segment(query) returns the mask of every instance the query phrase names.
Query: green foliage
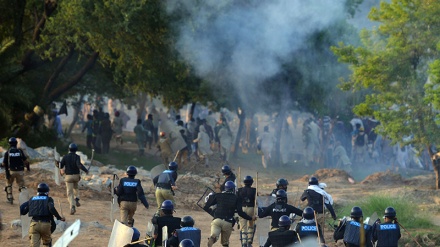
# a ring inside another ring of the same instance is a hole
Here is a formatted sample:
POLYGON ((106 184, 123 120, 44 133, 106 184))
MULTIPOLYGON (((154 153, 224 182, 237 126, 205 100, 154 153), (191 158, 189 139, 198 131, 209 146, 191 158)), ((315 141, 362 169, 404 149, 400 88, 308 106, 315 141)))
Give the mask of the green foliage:
POLYGON ((382 217, 386 208, 391 206, 396 210, 398 221, 406 228, 414 229, 423 228, 427 229, 434 227, 433 223, 430 220, 428 215, 420 210, 415 209, 414 205, 416 202, 414 198, 410 198, 403 196, 399 196, 384 194, 380 194, 378 195, 373 195, 361 200, 355 202, 342 208, 341 209, 341 215, 348 216, 349 218, 351 209, 354 206, 359 206, 363 212, 364 218, 369 217, 375 212, 377 213, 379 218, 383 221, 382 217))

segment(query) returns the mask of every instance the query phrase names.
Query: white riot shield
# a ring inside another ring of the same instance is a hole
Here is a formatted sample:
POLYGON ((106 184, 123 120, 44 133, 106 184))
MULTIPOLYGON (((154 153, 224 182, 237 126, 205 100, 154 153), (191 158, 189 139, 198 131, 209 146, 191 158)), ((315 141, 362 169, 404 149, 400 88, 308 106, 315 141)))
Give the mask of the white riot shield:
MULTIPOLYGON (((24 215, 20 215, 22 232, 22 238, 23 238, 29 234, 30 223, 31 221, 31 217, 28 216, 28 214, 24 215)), ((27 201, 29 201, 29 193, 28 189, 23 188, 20 193, 19 196, 19 203, 20 205, 27 201)))
POLYGON ((118 186, 117 182, 119 179, 116 174, 113 174, 113 178, 111 184, 111 194, 110 211, 110 221, 113 222, 114 218, 114 213, 118 207, 114 204, 116 204, 118 200, 118 196, 114 193, 114 188, 118 186))
POLYGON ((132 238, 134 232, 132 228, 127 226, 123 224, 117 220, 115 220, 114 223, 111 235, 109 240, 108 247, 121 247, 126 245, 127 244, 131 243, 132 238))
MULTIPOLYGON (((266 218, 261 218, 256 221, 257 231, 259 239, 259 245, 262 246, 265 244, 268 237, 268 232, 270 231, 271 227, 271 218, 269 217, 264 217, 266 218)), ((267 207, 272 204, 276 201, 276 198, 272 196, 258 196, 257 199, 257 204, 259 208, 266 207, 267 207)))
POLYGON ((167 246, 168 236, 168 228, 169 227, 165 226, 163 227, 162 228, 162 244, 163 242, 162 246, 167 246))
POLYGON ((168 138, 169 137, 170 137, 170 133, 173 138, 170 138, 170 142, 171 148, 174 153, 186 147, 186 143, 179 131, 178 132, 177 126, 175 123, 169 120, 166 120, 161 122, 160 126, 160 130, 165 132, 168 138))
POLYGON ((152 237, 154 234, 155 228, 151 221, 149 221, 147 226, 146 235, 149 235, 147 236, 152 237))
POLYGON ((150 170, 150 178, 153 179, 158 175, 162 173, 162 172, 166 170, 165 167, 165 165, 161 164, 159 165, 158 165, 154 167, 150 170))
POLYGON ((60 155, 57 151, 56 147, 54 147, 54 161, 55 159, 54 166, 54 179, 55 183, 59 186, 61 185, 61 179, 60 170, 56 163, 59 162, 60 162, 60 155))
POLYGON ((72 225, 65 230, 61 237, 57 240, 53 246, 54 247, 67 247, 69 243, 75 239, 78 236, 80 229, 81 222, 78 218, 72 225))

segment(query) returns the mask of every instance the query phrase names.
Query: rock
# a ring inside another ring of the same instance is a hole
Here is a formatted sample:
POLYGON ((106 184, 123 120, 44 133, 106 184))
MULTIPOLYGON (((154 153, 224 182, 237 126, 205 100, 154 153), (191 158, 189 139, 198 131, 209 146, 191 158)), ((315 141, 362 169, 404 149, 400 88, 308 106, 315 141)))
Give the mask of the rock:
POLYGON ((19 219, 17 219, 10 222, 10 224, 11 228, 16 229, 20 227, 20 229, 22 225, 21 224, 21 220, 19 219))

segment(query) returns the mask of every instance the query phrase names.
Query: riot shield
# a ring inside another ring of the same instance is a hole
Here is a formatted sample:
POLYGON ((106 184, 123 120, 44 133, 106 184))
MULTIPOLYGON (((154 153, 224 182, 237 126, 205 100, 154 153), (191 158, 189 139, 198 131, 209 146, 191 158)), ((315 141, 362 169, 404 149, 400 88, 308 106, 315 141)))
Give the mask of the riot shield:
POLYGON ((186 147, 186 143, 179 131, 178 132, 177 126, 175 123, 169 120, 163 120, 165 121, 161 121, 160 127, 159 127, 161 131, 163 131, 166 133, 168 137, 172 136, 172 138, 170 138, 170 143, 172 151, 175 153, 180 150, 186 147))
POLYGON ((149 235, 147 236, 152 237, 154 234, 155 228, 151 221, 149 221, 147 226, 146 235, 149 235))
POLYGON ((199 207, 212 216, 214 216, 214 209, 210 210, 211 211, 206 211, 204 208, 205 204, 207 201, 209 196, 213 194, 215 194, 214 190, 208 187, 206 187, 205 191, 196 203, 198 207, 199 207), (203 203, 201 202, 203 199, 203 203))
MULTIPOLYGON (((264 217, 266 218, 261 218, 256 221, 257 230, 259 239, 259 244, 260 246, 264 246, 268 237, 268 232, 270 231, 271 227, 271 218, 269 217, 264 217)), ((267 207, 272 204, 276 201, 276 198, 271 196, 258 196, 257 199, 257 204, 259 208, 263 208, 267 207)))
MULTIPOLYGON (((20 215, 21 224, 22 230, 22 238, 23 238, 29 234, 30 223, 31 221, 31 217, 28 216, 28 214, 24 215, 20 215)), ((29 194, 28 189, 24 188, 22 188, 20 193, 19 196, 19 203, 20 205, 27 201, 29 201, 29 194)))
POLYGON ((132 237, 134 232, 132 228, 123 224, 117 220, 115 220, 114 223, 111 235, 109 240, 108 247, 119 247, 124 246, 127 244, 131 243, 132 237))
POLYGON ((117 208, 115 205, 116 201, 117 203, 118 196, 114 193, 115 189, 117 186, 116 182, 120 179, 119 178, 116 174, 113 174, 113 176, 111 184, 111 194, 110 211, 110 221, 113 222, 114 218, 114 213, 117 208))
POLYGON ((168 236, 168 228, 167 226, 163 226, 162 229, 162 246, 167 246, 168 236))
POLYGON ((55 183, 59 186, 61 185, 61 179, 60 170, 58 166, 58 164, 60 161, 60 155, 57 151, 56 147, 54 147, 54 179, 55 183))
POLYGON ((70 242, 78 236, 80 229, 81 222, 78 218, 72 225, 65 230, 61 237, 57 240, 53 246, 54 247, 67 247, 70 242))
POLYGON ((161 164, 159 165, 158 165, 154 167, 150 170, 150 178, 153 179, 158 175, 162 173, 162 172, 166 170, 165 167, 165 165, 161 164))

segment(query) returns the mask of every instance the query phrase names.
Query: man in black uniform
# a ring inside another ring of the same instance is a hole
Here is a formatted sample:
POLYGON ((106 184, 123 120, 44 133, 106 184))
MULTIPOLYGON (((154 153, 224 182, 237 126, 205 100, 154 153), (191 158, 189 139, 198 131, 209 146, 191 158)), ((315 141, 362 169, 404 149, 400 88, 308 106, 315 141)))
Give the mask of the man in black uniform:
POLYGON ((385 223, 380 223, 380 219, 375 223, 373 227, 373 242, 376 242, 376 247, 398 247, 398 242, 401 237, 400 228, 397 222, 396 213, 395 209, 392 207, 387 207, 385 210, 384 219, 385 223))
POLYGON ((65 218, 60 216, 55 208, 53 199, 48 196, 49 190, 49 186, 43 182, 38 185, 37 192, 38 192, 37 196, 33 196, 30 200, 24 203, 20 207, 20 214, 23 215, 29 214, 32 218, 29 230, 30 240, 30 247, 40 247, 40 241, 42 240, 44 246, 52 246, 51 231, 51 222, 55 216, 58 220, 65 221, 65 218))
POLYGON ((156 214, 159 214, 160 208, 162 204, 165 200, 171 200, 175 205, 174 196, 174 192, 177 188, 175 182, 177 179, 177 174, 178 164, 175 162, 170 162, 168 166, 168 170, 163 171, 162 173, 153 178, 153 183, 156 187, 155 195, 158 207, 156 214))
POLYGON ((181 218, 177 217, 173 217, 174 210, 174 206, 172 201, 170 200, 165 200, 161 205, 161 209, 159 217, 155 214, 152 219, 152 222, 155 227, 154 236, 156 247, 162 246, 162 238, 163 240, 162 231, 162 227, 167 226, 168 234, 168 238, 170 238, 175 230, 181 228, 180 226, 181 218))
POLYGON ((261 209, 258 216, 261 218, 268 217, 266 216, 271 216, 272 220, 271 225, 271 229, 273 230, 278 228, 278 224, 277 219, 280 219, 281 216, 286 215, 295 214, 301 216, 302 216, 302 211, 299 209, 291 205, 287 204, 287 193, 283 190, 278 190, 276 194, 276 202, 270 205, 266 208, 261 209))
POLYGON ((70 214, 73 215, 76 211, 76 207, 80 207, 79 198, 78 182, 81 180, 80 174, 80 170, 83 170, 88 175, 88 171, 81 162, 80 156, 76 155, 77 146, 74 142, 69 145, 69 153, 63 157, 60 163, 60 169, 61 174, 65 174, 64 181, 65 179, 68 200, 70 205, 70 214))
POLYGON ((5 154, 1 167, 4 167, 7 181, 7 184, 5 188, 5 191, 7 195, 7 200, 12 204, 13 200, 12 187, 14 179, 19 187, 19 191, 26 188, 24 178, 24 168, 26 167, 28 172, 30 170, 29 163, 23 151, 17 148, 17 142, 16 138, 12 137, 9 140, 10 147, 5 154))
POLYGON ((324 206, 329 210, 334 221, 337 218, 334 209, 332 205, 333 204, 333 200, 330 194, 329 194, 323 189, 319 185, 319 180, 313 176, 309 178, 309 184, 308 188, 304 192, 301 197, 301 201, 305 201, 307 198, 307 206, 312 207, 316 213, 317 222, 321 225, 325 225, 325 221, 324 206))
POLYGON ((217 193, 209 197, 209 198, 203 209, 207 212, 210 212, 210 207, 214 205, 218 205, 214 213, 214 219, 211 223, 211 234, 208 240, 208 247, 212 247, 215 242, 219 239, 221 233, 221 244, 226 247, 229 246, 229 239, 235 223, 234 216, 235 211, 237 211, 238 215, 248 220, 254 220, 257 218, 254 216, 250 216, 244 213, 242 209, 242 205, 241 201, 234 192, 235 188, 235 184, 231 181, 227 181, 225 184, 225 190, 221 193, 217 193))
MULTIPOLYGON (((322 233, 321 226, 315 222, 314 216, 314 212, 313 208, 309 207, 306 207, 303 211, 303 219, 296 225, 295 230, 298 235, 300 242, 306 241, 310 240, 314 242, 313 246, 318 246, 317 238, 319 237, 319 242, 321 246, 325 246, 325 241, 322 233)), ((308 242, 309 245, 312 242, 308 242)))
POLYGON ((121 223, 133 227, 134 221, 133 217, 135 212, 137 208, 137 203, 138 199, 140 200, 146 209, 148 209, 149 205, 146 199, 140 180, 135 178, 137 171, 136 167, 130 165, 127 169, 126 174, 129 176, 121 179, 119 185, 115 189, 114 193, 118 196, 118 201, 120 209, 121 223))
POLYGON ((225 186, 226 182, 231 181, 235 184, 236 180, 236 178, 235 174, 234 174, 229 166, 230 165, 224 165, 222 168, 222 173, 225 178, 223 184, 219 185, 219 184, 215 186, 217 190, 219 188, 220 191, 216 191, 218 192, 221 192, 225 190, 225 186))
POLYGON ((277 191, 282 189, 283 190, 287 192, 288 185, 288 181, 286 179, 282 178, 281 178, 277 180, 276 185, 276 189, 273 189, 272 193, 271 191, 271 196, 276 197, 276 195, 277 191))
POLYGON ((179 243, 184 240, 187 239, 191 240, 193 244, 193 246, 198 247, 200 247, 201 241, 201 230, 199 229, 194 227, 194 219, 190 216, 184 216, 181 220, 180 229, 175 230, 172 237, 168 240, 170 247, 178 247, 179 243))
POLYGON ((291 224, 291 220, 290 219, 287 215, 284 215, 279 218, 278 223, 278 227, 276 230, 268 232, 268 238, 265 244, 264 243, 264 247, 289 247, 293 246, 296 241, 297 243, 297 236, 294 230, 289 230, 291 224))
MULTIPOLYGON (((132 227, 133 231, 133 234, 131 242, 135 242, 139 241, 140 235, 140 233, 138 229, 134 227, 132 227)), ((145 241, 143 241, 139 243, 131 244, 127 244, 123 246, 125 247, 143 247, 147 246, 142 243, 143 242, 145 241)))
MULTIPOLYGON (((239 188, 237 194, 240 199, 242 203, 242 211, 248 215, 254 215, 254 211, 256 194, 256 188, 251 187, 254 181, 251 176, 246 176, 243 181, 245 187, 239 188)), ((242 246, 245 247, 252 246, 254 231, 254 227, 255 221, 249 221, 241 217, 240 216, 239 222, 241 233, 242 246)))
POLYGON ((361 230, 364 234, 365 246, 368 247, 373 247, 372 240, 372 226, 365 224, 363 229, 361 229, 363 217, 363 213, 361 208, 357 206, 354 206, 351 211, 350 216, 353 220, 346 221, 342 221, 338 227, 335 231, 334 236, 334 240, 336 241, 342 238, 346 247, 359 247, 361 240, 361 230))

